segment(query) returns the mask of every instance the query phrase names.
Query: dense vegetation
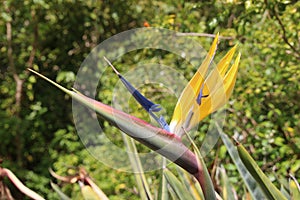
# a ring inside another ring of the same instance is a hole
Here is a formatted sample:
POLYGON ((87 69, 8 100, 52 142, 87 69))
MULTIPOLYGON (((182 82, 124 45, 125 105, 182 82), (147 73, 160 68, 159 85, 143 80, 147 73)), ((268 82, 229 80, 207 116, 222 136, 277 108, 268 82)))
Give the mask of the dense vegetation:
MULTIPOLYGON (((58 174, 65 175, 75 173, 78 166, 83 166, 111 199, 139 199, 133 174, 113 170, 99 162, 89 154, 77 135, 72 116, 72 102, 70 98, 29 73, 26 68, 36 69, 50 78, 69 88, 73 86, 76 74, 83 60, 96 45, 113 35, 129 29, 147 26, 160 27, 186 33, 207 33, 214 34, 218 32, 225 37, 218 48, 222 55, 216 57, 216 61, 234 44, 239 43, 238 50, 243 53, 236 85, 233 94, 226 108, 227 114, 224 130, 227 134, 235 135, 247 148, 266 174, 279 185, 278 179, 285 179, 289 173, 300 179, 300 106, 299 102, 300 92, 300 23, 300 1, 214 1, 203 3, 178 1, 92 1, 42 1, 23 1, 3 0, 0 7, 1 18, 0 23, 0 57, 1 61, 0 70, 0 117, 0 158, 4 160, 2 166, 12 170, 29 187, 49 199, 58 198, 53 193, 50 184, 51 176, 47 168, 52 167, 58 174)), ((128 71, 133 64, 141 60, 154 62, 159 54, 163 62, 184 71, 188 79, 195 73, 181 68, 183 61, 174 55, 158 52, 139 51, 130 53, 117 68, 121 71, 128 71)), ((206 158, 213 175, 215 165, 224 165, 232 183, 237 183, 241 180, 221 143, 206 158)), ((98 100, 110 104, 117 76, 110 76, 109 79, 100 80, 98 100)), ((74 198, 78 195, 79 188, 74 185, 63 185, 63 191, 74 198)), ((204 36, 194 37, 208 50, 213 39, 204 36)), ((200 144, 207 127, 206 120, 199 127, 199 135, 195 141, 200 144)), ((149 172, 146 177, 153 186, 153 190, 157 189, 156 172, 149 172)), ((144 88, 148 96, 159 99, 164 93, 144 88)), ((168 114, 172 112, 174 102, 163 99, 159 104, 166 105, 168 114)), ((103 123, 104 129, 114 136, 118 134, 117 130, 109 128, 108 124, 103 123)), ((241 184, 234 184, 239 193, 244 193, 241 184)), ((130 114, 142 117, 138 108, 130 114)), ((21 198, 21 194, 15 193, 16 199, 21 198)), ((13 192, 14 187, 10 185, 13 192)))

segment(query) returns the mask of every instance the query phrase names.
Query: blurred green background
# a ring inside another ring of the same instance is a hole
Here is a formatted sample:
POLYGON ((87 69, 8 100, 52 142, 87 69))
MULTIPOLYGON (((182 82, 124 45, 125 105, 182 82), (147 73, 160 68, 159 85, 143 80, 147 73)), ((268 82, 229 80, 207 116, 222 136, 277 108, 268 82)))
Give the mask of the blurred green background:
MULTIPOLYGON (((218 33, 231 39, 221 39, 215 60, 217 61, 235 44, 239 44, 238 49, 242 54, 238 77, 232 97, 226 107, 227 115, 224 131, 230 135, 235 135, 248 150, 261 167, 272 180, 287 179, 289 172, 300 180, 300 64, 300 2, 291 0, 261 1, 218 0, 207 2, 172 0, 163 1, 137 0, 120 1, 68 0, 45 1, 41 0, 26 0, 22 1, 2 0, 0 6, 0 145, 0 156, 3 160, 2 166, 10 169, 30 188, 41 194, 47 199, 58 199, 50 187, 51 176, 48 171, 49 166, 60 174, 65 175, 75 173, 74 167, 81 166, 85 167, 91 176, 110 199, 139 199, 133 174, 113 170, 94 159, 83 146, 76 132, 72 115, 72 100, 61 92, 28 72, 25 68, 33 68, 70 89, 73 85, 76 73, 84 59, 94 47, 106 39, 118 33, 134 28, 149 26, 168 29, 186 33, 218 33)), ((172 54, 162 54, 158 52, 139 51, 129 54, 118 67, 119 71, 127 71, 136 61, 164 62, 183 72, 190 79, 196 69, 182 67, 183 60, 172 54)), ((214 176, 214 166, 223 164, 231 180, 240 194, 244 188, 235 168, 221 143, 220 142, 206 159, 209 169, 214 176)), ((101 102, 110 103, 114 85, 118 81, 117 76, 112 76, 107 80, 100 80, 101 90, 98 96, 101 102)), ((175 102, 162 98, 162 102, 157 102, 164 93, 144 87, 142 92, 151 99, 167 108, 167 113, 171 113, 175 102)), ((63 191, 74 199, 79 194, 79 185, 61 185, 63 191)), ((198 135, 195 139, 200 146, 208 127, 208 120, 204 120, 199 126, 198 135)), ((158 183, 156 171, 146 174, 153 191, 157 189, 158 183)), ((193 37, 207 50, 212 42, 212 37, 193 37)), ((139 114, 142 109, 133 101, 134 110, 130 113, 142 118, 148 115, 139 114)), ((103 122, 104 130, 118 136, 117 130, 103 122)), ((25 198, 7 182, 17 199, 25 198)))

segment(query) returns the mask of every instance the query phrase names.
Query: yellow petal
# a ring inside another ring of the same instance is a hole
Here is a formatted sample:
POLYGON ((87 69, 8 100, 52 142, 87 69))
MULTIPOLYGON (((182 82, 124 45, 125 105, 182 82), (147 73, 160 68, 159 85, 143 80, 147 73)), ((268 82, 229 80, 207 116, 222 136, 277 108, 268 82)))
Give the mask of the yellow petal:
MULTIPOLYGON (((219 34, 217 34, 209 51, 206 57, 197 71, 183 91, 178 101, 174 110, 173 116, 170 125, 170 131, 176 134, 180 132, 182 124, 186 119, 188 115, 190 110, 193 109, 193 105, 195 104, 197 96, 199 93, 205 78, 208 68, 212 61, 217 48, 218 38, 219 34)), ((195 108, 196 110, 196 106, 194 106, 195 108)))
POLYGON ((236 50, 237 45, 234 46, 234 47, 230 49, 230 50, 221 60, 217 65, 217 68, 219 73, 223 78, 229 65, 231 61, 236 50))
POLYGON ((223 81, 224 76, 229 65, 232 59, 236 49, 237 45, 235 45, 221 60, 217 65, 217 67, 211 72, 206 80, 205 79, 206 85, 208 87, 204 87, 203 92, 204 94, 213 93, 220 87, 223 81))
POLYGON ((240 61, 241 53, 239 53, 235 61, 235 62, 226 75, 224 79, 224 83, 226 92, 226 99, 228 100, 231 95, 232 92, 234 87, 237 75, 239 62, 240 61))
MULTIPOLYGON (((225 83, 224 80, 226 81, 226 78, 224 78, 226 71, 231 61, 236 49, 237 45, 234 46, 234 47, 230 49, 230 50, 221 60, 218 64, 216 68, 213 70, 205 81, 205 86, 207 87, 204 87, 203 92, 205 94, 215 94, 218 89, 220 94, 220 87, 223 87, 225 83)), ((213 101, 219 101, 222 99, 219 94, 217 99, 213 101)), ((232 68, 227 74, 232 74, 233 70, 232 68)), ((237 64, 236 68, 233 68, 236 70, 237 70, 238 64, 237 64)), ((216 110, 214 109, 213 108, 211 112, 213 112, 216 110)))
MULTIPOLYGON (((210 114, 214 112, 223 106, 228 100, 233 90, 235 83, 238 70, 239 61, 241 56, 239 52, 239 54, 234 63, 226 74, 224 78, 225 79, 222 79, 223 77, 219 75, 215 77, 214 76, 210 76, 205 82, 204 91, 203 89, 203 94, 209 94, 208 98, 203 98, 201 105, 195 107, 194 112, 193 118, 191 120, 189 126, 185 130, 189 130, 199 123, 201 120, 210 114), (213 80, 215 81, 210 81, 213 80)), ((215 73, 213 72, 219 69, 217 68, 211 73, 215 73)))

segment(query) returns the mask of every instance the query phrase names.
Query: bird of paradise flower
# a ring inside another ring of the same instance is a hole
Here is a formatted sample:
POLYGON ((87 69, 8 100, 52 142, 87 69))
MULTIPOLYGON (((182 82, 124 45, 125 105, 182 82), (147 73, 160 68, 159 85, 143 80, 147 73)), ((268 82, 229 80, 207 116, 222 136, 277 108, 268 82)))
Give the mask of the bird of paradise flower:
POLYGON ((236 79, 240 57, 240 52, 230 68, 228 69, 236 49, 236 45, 224 56, 210 74, 206 76, 208 69, 212 62, 217 48, 218 38, 217 34, 208 53, 201 65, 195 74, 184 89, 179 98, 174 110, 172 119, 169 125, 162 116, 158 116, 154 113, 160 110, 160 106, 154 103, 145 97, 118 72, 106 58, 105 59, 112 67, 125 86, 134 97, 153 118, 160 124, 161 128, 156 127, 140 119, 85 96, 76 90, 69 90, 51 80, 30 68, 29 70, 57 87, 82 104, 97 112, 101 117, 109 122, 131 137, 155 151, 184 169, 195 177, 199 182, 204 194, 207 199, 215 199, 215 193, 210 193, 207 189, 207 185, 213 186, 204 182, 211 181, 206 178, 206 168, 197 155, 197 152, 193 152, 186 146, 182 142, 181 138, 184 132, 188 131, 197 125, 201 120, 221 107, 227 102, 233 90, 236 79))

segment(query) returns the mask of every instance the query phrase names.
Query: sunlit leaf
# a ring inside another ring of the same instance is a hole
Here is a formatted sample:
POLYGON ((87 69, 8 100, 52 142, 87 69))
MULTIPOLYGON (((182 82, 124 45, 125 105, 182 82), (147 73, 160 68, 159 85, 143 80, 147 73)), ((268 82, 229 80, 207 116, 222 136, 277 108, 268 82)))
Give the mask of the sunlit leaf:
POLYGON ((221 179, 222 193, 222 198, 225 200, 232 200, 236 199, 234 195, 233 190, 234 189, 230 182, 225 170, 226 169, 222 166, 219 168, 218 168, 220 172, 221 179))
POLYGON ((89 176, 85 176, 85 180, 84 181, 88 184, 98 197, 102 200, 109 200, 105 193, 98 187, 99 186, 95 184, 89 176))
POLYGON ((198 164, 200 170, 199 170, 197 175, 195 176, 198 180, 202 189, 205 199, 209 199, 213 200, 216 199, 216 193, 209 173, 206 166, 199 149, 198 149, 196 145, 188 133, 186 133, 190 142, 191 142, 193 149, 194 149, 198 164))
POLYGON ((131 165, 133 170, 137 185, 139 193, 141 197, 141 199, 145 199, 152 200, 152 197, 150 191, 149 186, 147 182, 143 168, 137 151, 136 146, 132 138, 131 138, 125 134, 122 134, 125 145, 127 150, 131 165))
POLYGON ((164 166, 161 170, 160 187, 159 185, 158 198, 156 199, 161 200, 167 200, 169 199, 168 188, 168 184, 166 178, 166 176, 164 174, 164 166))
POLYGON ((219 126, 220 125, 216 124, 216 128, 213 130, 211 131, 217 131, 219 134, 228 152, 244 182, 251 195, 253 199, 264 199, 265 197, 264 193, 262 191, 259 187, 255 180, 249 172, 248 170, 243 163, 235 146, 228 137, 222 130, 219 126))
POLYGON ((177 178, 172 172, 167 169, 164 169, 164 175, 165 175, 168 182, 173 189, 176 194, 179 198, 180 199, 193 199, 193 198, 187 189, 177 178))
POLYGON ((291 200, 296 200, 300 199, 300 186, 298 182, 294 176, 290 175, 291 179, 290 180, 289 187, 290 185, 291 200))
POLYGON ((281 200, 286 200, 285 196, 278 190, 270 180, 262 171, 254 160, 243 146, 239 143, 237 145, 238 152, 242 161, 246 167, 258 184, 262 189, 262 190, 268 199, 281 200))
POLYGON ((84 199, 85 200, 102 200, 95 192, 90 186, 86 185, 85 185, 81 187, 81 192, 84 199))
POLYGON ((196 179, 187 172, 181 168, 177 167, 177 171, 181 181, 182 182, 185 184, 191 194, 194 198, 194 199, 199 200, 203 200, 206 198, 204 198, 202 190, 200 185, 198 181, 196 181, 196 179))

